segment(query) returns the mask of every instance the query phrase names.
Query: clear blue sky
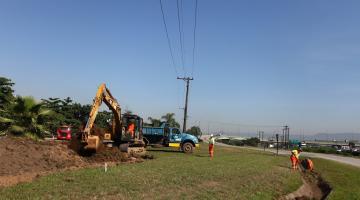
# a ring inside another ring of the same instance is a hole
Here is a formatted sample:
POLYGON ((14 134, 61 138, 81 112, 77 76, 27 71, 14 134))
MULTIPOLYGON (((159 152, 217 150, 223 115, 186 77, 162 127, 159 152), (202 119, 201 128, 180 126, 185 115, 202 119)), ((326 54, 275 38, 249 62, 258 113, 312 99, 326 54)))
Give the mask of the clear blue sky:
MULTIPOLYGON (((191 87, 189 117, 190 125, 199 123, 206 130, 209 123, 211 130, 240 131, 240 132, 255 131, 259 125, 281 125, 288 124, 294 132, 302 131, 307 134, 321 132, 360 132, 360 1, 320 0, 290 1, 286 0, 268 1, 259 0, 239 1, 218 1, 198 0, 198 17, 194 77, 191 87), (233 126, 214 122, 229 122, 255 126, 233 126)), ((150 116, 159 117, 166 112, 175 112, 180 122, 183 113, 179 108, 183 105, 184 91, 184 83, 176 79, 176 74, 172 66, 163 25, 159 1, 155 0, 131 1, 30 0, 26 1, 10 0, 0 0, 0 75, 11 78, 16 84, 16 93, 22 95, 31 95, 37 98, 58 97, 71 97, 80 103, 91 103, 97 87, 100 83, 105 82, 122 105, 146 118, 150 116)), ((185 68, 187 76, 191 74, 194 10, 194 1, 183 0, 184 21, 185 68)), ((180 62, 176 1, 162 0, 179 75, 183 75, 180 62)), ((265 131, 276 131, 268 127, 265 131)))

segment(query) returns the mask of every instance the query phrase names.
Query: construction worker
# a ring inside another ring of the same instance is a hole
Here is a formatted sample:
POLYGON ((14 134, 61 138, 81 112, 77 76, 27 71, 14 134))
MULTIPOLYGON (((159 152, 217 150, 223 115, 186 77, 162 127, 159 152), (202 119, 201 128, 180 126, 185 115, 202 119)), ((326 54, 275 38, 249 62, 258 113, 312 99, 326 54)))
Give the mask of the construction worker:
POLYGON ((297 150, 295 150, 297 149, 293 150, 292 149, 290 158, 292 165, 292 169, 298 169, 299 159, 300 154, 302 151, 301 149, 297 150))
POLYGON ((130 124, 128 126, 128 132, 131 136, 131 138, 134 138, 135 129, 135 125, 134 122, 130 122, 130 124))
POLYGON ((301 165, 303 166, 305 172, 306 171, 313 171, 313 163, 311 159, 307 158, 308 159, 305 159, 301 161, 301 165))
POLYGON ((214 155, 214 151, 215 137, 214 138, 213 134, 211 134, 209 140, 209 154, 211 159, 213 159, 214 155))

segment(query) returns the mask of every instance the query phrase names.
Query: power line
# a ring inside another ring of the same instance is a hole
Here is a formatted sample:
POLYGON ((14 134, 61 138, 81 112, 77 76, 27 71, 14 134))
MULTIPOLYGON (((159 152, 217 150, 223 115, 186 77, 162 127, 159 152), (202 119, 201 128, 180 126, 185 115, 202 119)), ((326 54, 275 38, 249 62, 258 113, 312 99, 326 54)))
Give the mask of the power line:
POLYGON ((166 34, 168 45, 171 56, 172 63, 176 74, 178 77, 178 72, 176 67, 174 58, 172 49, 170 40, 169 36, 166 22, 164 13, 163 8, 162 0, 159 0, 162 14, 162 17, 163 21, 166 34))
POLYGON ((186 66, 185 68, 186 62, 186 50, 184 42, 185 44, 185 37, 184 24, 183 3, 184 5, 183 0, 179 0, 181 1, 180 7, 181 5, 180 9, 181 21, 181 34, 183 46, 183 50, 184 62, 183 67, 184 65, 185 72, 183 73, 186 73, 186 66))
POLYGON ((193 57, 192 62, 192 71, 191 75, 192 77, 194 72, 195 56, 196 40, 196 34, 197 20, 198 0, 196 0, 195 3, 195 9, 194 24, 193 39, 193 50, 192 54, 193 52, 192 59, 193 57))
POLYGON ((182 69, 183 67, 184 76, 186 75, 185 70, 184 54, 183 47, 182 31, 182 27, 181 23, 182 25, 180 18, 179 0, 177 0, 177 13, 178 23, 179 35, 180 41, 181 55, 182 69))

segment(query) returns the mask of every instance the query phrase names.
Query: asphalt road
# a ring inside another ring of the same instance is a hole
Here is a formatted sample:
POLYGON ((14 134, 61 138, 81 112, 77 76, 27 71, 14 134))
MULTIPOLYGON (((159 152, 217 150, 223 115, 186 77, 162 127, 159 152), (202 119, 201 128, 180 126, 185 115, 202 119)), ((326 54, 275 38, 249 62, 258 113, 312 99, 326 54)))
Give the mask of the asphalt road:
MULTIPOLYGON (((360 167, 360 159, 358 158, 349 157, 336 155, 330 154, 315 153, 307 152, 303 152, 300 154, 300 158, 308 157, 313 158, 320 158, 334 161, 342 163, 351 165, 356 167, 360 167)), ((216 143, 215 145, 230 147, 235 148, 244 148, 262 151, 264 151, 264 149, 263 148, 245 147, 229 145, 221 143, 216 143)), ((288 150, 280 150, 279 148, 279 155, 291 155, 291 152, 288 150)), ((276 149, 271 148, 266 148, 265 151, 268 152, 276 153, 276 149)), ((204 140, 204 142, 207 142, 207 140, 204 140)))

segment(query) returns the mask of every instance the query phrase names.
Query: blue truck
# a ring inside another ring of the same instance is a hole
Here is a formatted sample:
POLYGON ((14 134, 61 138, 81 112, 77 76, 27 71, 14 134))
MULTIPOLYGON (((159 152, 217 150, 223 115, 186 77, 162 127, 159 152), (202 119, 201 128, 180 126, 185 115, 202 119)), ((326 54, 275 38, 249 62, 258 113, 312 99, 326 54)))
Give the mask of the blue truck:
POLYGON ((190 134, 184 133, 182 133, 178 128, 174 127, 170 127, 168 124, 164 123, 159 127, 152 127, 144 126, 142 131, 143 133, 143 139, 146 145, 160 145, 166 147, 173 147, 178 148, 185 153, 192 153, 195 148, 199 147, 199 143, 198 138, 190 134))

